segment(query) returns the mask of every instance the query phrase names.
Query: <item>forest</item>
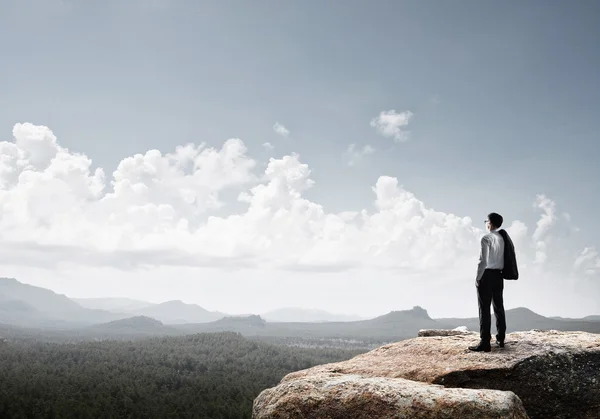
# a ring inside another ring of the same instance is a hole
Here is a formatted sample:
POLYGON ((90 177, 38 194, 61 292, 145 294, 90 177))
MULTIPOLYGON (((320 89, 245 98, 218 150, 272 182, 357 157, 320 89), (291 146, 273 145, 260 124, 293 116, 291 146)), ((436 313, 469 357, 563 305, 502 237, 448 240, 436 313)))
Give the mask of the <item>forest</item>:
POLYGON ((224 332, 198 334, 181 337, 163 337, 132 341, 106 340, 93 342, 59 343, 36 341, 0 341, 0 417, 13 419, 70 418, 190 418, 233 419, 250 418, 253 399, 264 389, 274 386, 288 373, 316 365, 348 359, 364 351, 328 348, 307 348, 289 347, 250 340, 237 333, 224 332))

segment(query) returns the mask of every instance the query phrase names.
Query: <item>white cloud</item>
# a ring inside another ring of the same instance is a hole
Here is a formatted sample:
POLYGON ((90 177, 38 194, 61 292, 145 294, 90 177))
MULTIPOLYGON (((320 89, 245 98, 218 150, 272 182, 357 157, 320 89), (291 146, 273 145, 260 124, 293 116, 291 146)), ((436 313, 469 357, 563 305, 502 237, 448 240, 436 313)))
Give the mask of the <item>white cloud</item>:
MULTIPOLYGON (((110 177, 101 169, 93 169, 89 157, 62 148, 49 128, 18 123, 13 130, 14 141, 0 143, 0 265, 29 269, 51 269, 53 277, 66 270, 105 269, 129 270, 133 276, 140 268, 167 269, 218 269, 224 283, 230 283, 234 271, 258 272, 252 281, 257 287, 262 278, 297 278, 298 293, 306 298, 317 298, 309 288, 301 291, 301 283, 317 277, 322 281, 338 281, 340 297, 344 300, 355 291, 353 283, 363 277, 369 294, 374 283, 378 284, 382 301, 389 297, 388 287, 401 293, 410 288, 411 292, 401 298, 409 305, 433 301, 439 309, 457 310, 455 304, 431 294, 431 288, 460 297, 472 290, 482 230, 473 226, 471 219, 431 209, 392 177, 380 175, 372 189, 375 209, 332 213, 306 197, 306 191, 315 185, 309 168, 296 154, 270 159, 264 173, 257 177, 257 168, 241 139, 229 139, 219 148, 188 144, 166 154, 153 150, 123 159, 110 177), (217 214, 225 190, 239 191, 239 200, 246 208, 226 216, 217 214)), ((518 281, 521 292, 512 300, 531 307, 563 298, 568 281, 584 272, 587 278, 600 276, 600 262, 594 248, 566 250, 556 239, 561 224, 569 225, 569 217, 557 217, 557 203, 541 194, 533 205, 543 212, 532 235, 525 223, 515 220, 507 227, 517 247, 522 280, 518 281)), ((597 295, 600 280, 587 284, 586 295, 597 295)), ((193 270, 193 277, 205 275, 193 270)))
POLYGON ((279 135, 283 137, 288 137, 290 133, 290 131, 283 125, 278 122, 276 122, 273 126, 273 130, 279 135))
MULTIPOLYGON (((13 131, 16 142, 0 142, 0 180, 0 237, 3 242, 20 242, 58 246, 74 246, 90 251, 113 252, 121 250, 134 251, 147 247, 143 241, 161 234, 170 235, 183 230, 189 231, 207 213, 220 207, 219 193, 223 190, 253 181, 254 160, 248 157, 243 142, 237 139, 227 140, 219 151, 201 144, 179 147, 172 153, 163 155, 156 149, 124 159, 113 174, 109 191, 102 169, 91 171, 91 161, 87 156, 71 152, 56 143, 56 139, 48 128, 18 123, 13 131)), ((157 236, 157 244, 147 243, 150 247, 161 244, 157 236)))
POLYGON ((585 247, 578 257, 576 259, 574 263, 574 269, 578 272, 582 272, 586 275, 595 276, 600 274, 600 256, 597 251, 594 247, 585 247))
POLYGON ((548 250, 549 246, 560 247, 559 241, 573 233, 577 233, 579 230, 576 226, 572 224, 570 215, 567 213, 558 214, 556 202, 543 194, 537 195, 533 206, 536 210, 541 211, 541 215, 536 224, 536 228, 533 233, 532 237, 534 244, 536 256, 534 262, 536 264, 543 264, 549 259, 548 250))
POLYGON ((264 150, 270 150, 274 149, 274 146, 269 142, 265 142, 261 145, 266 149, 264 150))
POLYGON ((557 221, 556 210, 556 203, 544 195, 537 195, 536 200, 534 204, 534 208, 539 209, 543 212, 541 217, 537 223, 537 227, 533 235, 533 239, 537 241, 542 239, 543 237, 557 221))
POLYGON ((371 120, 370 125, 377 130, 378 133, 386 137, 393 138, 396 143, 408 141, 408 133, 404 130, 414 115, 411 111, 404 111, 397 114, 395 110, 390 110, 388 111, 381 111, 379 115, 371 120))
POLYGON ((376 151, 374 148, 367 144, 361 148, 357 147, 356 144, 350 144, 344 153, 344 157, 346 161, 349 166, 354 166, 360 163, 364 156, 372 154, 376 151))

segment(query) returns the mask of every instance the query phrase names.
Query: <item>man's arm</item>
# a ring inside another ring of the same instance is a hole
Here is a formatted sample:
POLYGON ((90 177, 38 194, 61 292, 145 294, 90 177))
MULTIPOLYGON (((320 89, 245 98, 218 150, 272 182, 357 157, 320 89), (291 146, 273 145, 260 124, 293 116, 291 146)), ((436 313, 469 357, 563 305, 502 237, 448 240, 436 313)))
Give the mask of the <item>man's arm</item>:
POLYGON ((487 266, 488 257, 489 249, 489 244, 487 240, 485 235, 481 240, 481 248, 480 255, 477 272, 476 281, 476 285, 478 286, 480 281, 487 266))

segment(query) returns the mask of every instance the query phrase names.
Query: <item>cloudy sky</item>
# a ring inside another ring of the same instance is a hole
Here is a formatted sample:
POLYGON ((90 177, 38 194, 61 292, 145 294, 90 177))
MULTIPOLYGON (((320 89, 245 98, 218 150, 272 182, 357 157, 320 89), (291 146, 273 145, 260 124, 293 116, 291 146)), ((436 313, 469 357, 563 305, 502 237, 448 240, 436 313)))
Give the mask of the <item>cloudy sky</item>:
POLYGON ((486 213, 500 211, 517 248, 522 279, 505 283, 506 308, 526 306, 544 315, 581 316, 600 313, 600 186, 600 3, 592 0, 575 2, 407 1, 195 1, 173 0, 92 1, 60 0, 0 0, 0 274, 75 297, 124 296, 157 302, 176 299, 231 313, 261 312, 280 307, 295 306, 372 316, 422 305, 433 316, 477 316, 474 280, 486 213))

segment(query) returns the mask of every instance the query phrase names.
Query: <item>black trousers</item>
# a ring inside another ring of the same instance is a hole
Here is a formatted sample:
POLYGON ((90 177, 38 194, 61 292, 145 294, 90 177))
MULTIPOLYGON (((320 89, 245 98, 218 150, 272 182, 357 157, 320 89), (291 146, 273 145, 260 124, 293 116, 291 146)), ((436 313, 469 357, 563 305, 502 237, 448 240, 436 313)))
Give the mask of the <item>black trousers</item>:
POLYGON ((491 323, 490 304, 493 304, 494 313, 496 318, 497 339, 504 342, 506 331, 506 321, 503 300, 503 294, 504 280, 500 270, 492 270, 486 269, 477 287, 477 292, 479 309, 480 331, 480 337, 482 342, 490 342, 491 336, 491 323))

